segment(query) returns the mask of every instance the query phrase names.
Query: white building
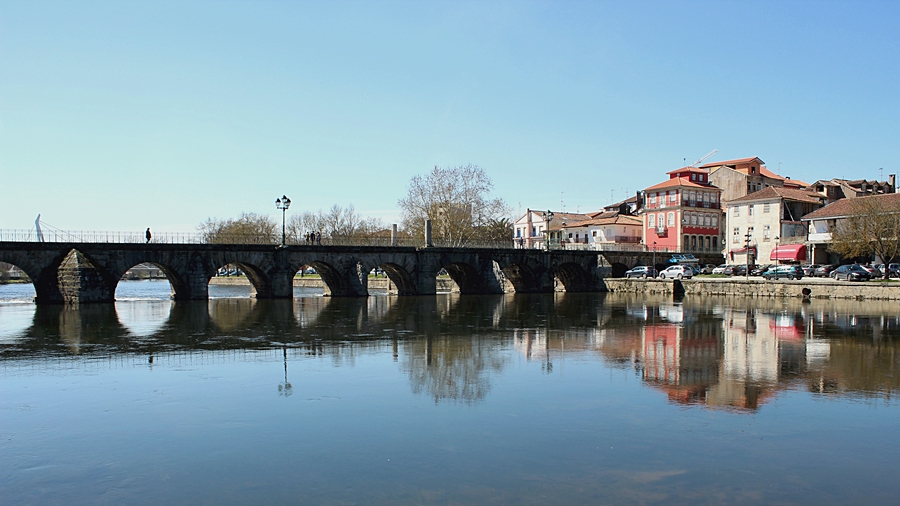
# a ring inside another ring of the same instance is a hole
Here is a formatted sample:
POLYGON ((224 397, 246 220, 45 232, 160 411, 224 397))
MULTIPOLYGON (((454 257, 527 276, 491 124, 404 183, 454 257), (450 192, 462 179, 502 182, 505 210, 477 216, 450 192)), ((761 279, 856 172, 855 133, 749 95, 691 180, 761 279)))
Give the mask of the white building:
POLYGON ((525 214, 518 218, 513 225, 513 237, 517 247, 532 249, 542 249, 546 247, 544 242, 545 238, 545 233, 554 226, 558 229, 560 224, 564 222, 576 222, 590 219, 591 216, 587 214, 569 213, 553 213, 552 220, 548 223, 546 217, 547 211, 543 211, 527 209, 525 214))
POLYGON ((561 242, 567 248, 579 248, 602 249, 608 248, 625 249, 630 247, 639 248, 642 238, 642 221, 640 217, 605 211, 592 214, 589 219, 570 223, 562 223, 557 227, 551 228, 551 234, 555 237, 557 233, 561 233, 561 242))
POLYGON ((801 217, 821 207, 824 197, 811 191, 771 186, 726 203, 725 253, 727 263, 747 264, 747 235, 751 236, 749 241, 751 258, 748 263, 767 263, 771 261, 807 261, 806 250, 803 246, 807 237, 807 225, 801 221, 801 217))

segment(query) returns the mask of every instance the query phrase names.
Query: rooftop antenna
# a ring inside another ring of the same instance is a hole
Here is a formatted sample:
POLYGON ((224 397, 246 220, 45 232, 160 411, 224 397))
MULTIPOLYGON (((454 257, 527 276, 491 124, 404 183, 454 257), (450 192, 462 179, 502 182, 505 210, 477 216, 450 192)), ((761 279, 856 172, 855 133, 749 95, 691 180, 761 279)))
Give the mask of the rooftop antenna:
POLYGON ((563 197, 564 191, 561 191, 560 194, 560 212, 564 212, 564 208, 563 197))
POLYGON ((882 179, 883 181, 883 168, 879 168, 879 183, 882 179))

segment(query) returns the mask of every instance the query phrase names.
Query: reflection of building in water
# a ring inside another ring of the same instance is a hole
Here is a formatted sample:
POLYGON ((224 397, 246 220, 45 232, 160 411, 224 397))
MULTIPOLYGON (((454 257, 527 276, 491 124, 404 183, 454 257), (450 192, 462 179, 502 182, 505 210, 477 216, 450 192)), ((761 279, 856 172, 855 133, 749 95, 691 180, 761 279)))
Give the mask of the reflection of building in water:
POLYGON ((707 395, 708 388, 718 381, 719 369, 721 322, 717 320, 704 321, 700 320, 683 326, 670 323, 646 325, 642 331, 643 379, 665 391, 672 401, 686 403, 694 403, 703 402, 707 395))

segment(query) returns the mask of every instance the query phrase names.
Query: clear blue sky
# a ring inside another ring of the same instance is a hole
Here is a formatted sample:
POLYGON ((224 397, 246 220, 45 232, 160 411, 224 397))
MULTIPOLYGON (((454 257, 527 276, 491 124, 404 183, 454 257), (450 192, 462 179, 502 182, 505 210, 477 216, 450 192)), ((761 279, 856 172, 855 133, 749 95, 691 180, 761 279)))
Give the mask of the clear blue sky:
POLYGON ((51 2, 0 2, 0 228, 30 228, 39 212, 47 223, 65 229, 191 231, 208 217, 235 217, 242 211, 279 215, 273 200, 285 193, 295 202, 290 211, 354 204, 359 212, 396 222, 397 204, 411 176, 439 166, 478 164, 494 179, 496 192, 517 212, 524 207, 559 209, 561 191, 568 211, 594 209, 665 179, 665 173, 719 148, 712 160, 759 156, 777 173, 810 181, 830 177, 869 178, 900 172, 897 150, 900 116, 900 2, 625 2, 422 1, 406 2, 51 2))

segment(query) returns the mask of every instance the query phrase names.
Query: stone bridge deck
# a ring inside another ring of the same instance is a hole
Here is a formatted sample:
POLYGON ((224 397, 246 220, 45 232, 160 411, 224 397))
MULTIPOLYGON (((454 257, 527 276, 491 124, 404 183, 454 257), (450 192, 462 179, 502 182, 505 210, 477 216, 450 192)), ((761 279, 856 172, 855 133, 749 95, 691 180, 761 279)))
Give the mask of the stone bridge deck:
POLYGON ((333 296, 363 297, 368 295, 368 272, 377 267, 383 269, 402 295, 427 295, 436 293, 436 277, 443 268, 457 284, 462 294, 502 293, 504 276, 519 293, 552 292, 557 277, 568 292, 605 291, 604 278, 620 274, 630 267, 650 261, 651 253, 562 250, 545 251, 525 249, 427 248, 377 246, 346 246, 191 244, 147 244, 0 242, 0 261, 16 265, 31 278, 35 287, 37 303, 109 302, 113 300, 117 283, 131 267, 143 263, 155 264, 164 272, 172 285, 173 298, 180 300, 200 300, 208 298, 208 284, 219 268, 229 264, 238 266, 246 273, 258 298, 289 298, 293 296, 292 278, 304 265, 315 268, 326 285, 326 292, 333 296))

